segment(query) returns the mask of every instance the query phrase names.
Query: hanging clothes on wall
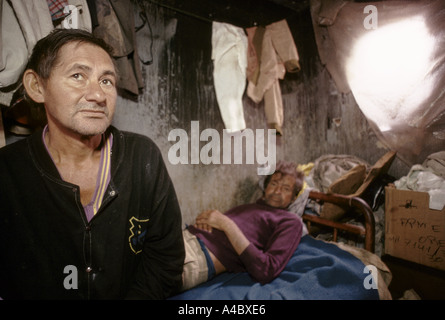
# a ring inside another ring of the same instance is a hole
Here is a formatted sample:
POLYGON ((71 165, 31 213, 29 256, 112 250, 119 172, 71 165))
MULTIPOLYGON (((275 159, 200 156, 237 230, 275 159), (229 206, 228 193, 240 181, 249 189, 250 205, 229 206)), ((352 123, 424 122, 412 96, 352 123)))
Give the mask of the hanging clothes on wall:
POLYGON ((114 50, 113 54, 118 70, 118 87, 126 90, 135 95, 139 95, 139 90, 143 88, 142 72, 136 44, 134 9, 132 3, 124 0, 97 0, 95 4, 96 5, 97 19, 98 26, 92 31, 96 36, 105 40, 114 50))
MULTIPOLYGON (((7 87, 17 82, 26 65, 28 57, 28 52, 25 40, 23 36, 16 36, 21 34, 20 26, 15 16, 12 8, 6 0, 2 1, 1 20, 1 40, 0 73, 0 88, 7 87)), ((9 106, 9 101, 6 102, 9 106)))
POLYGON ((48 7, 50 12, 52 21, 55 21, 64 17, 65 13, 64 12, 65 6, 66 8, 69 4, 68 5, 68 0, 47 0, 48 7))
POLYGON ((286 20, 282 20, 266 26, 252 27, 246 29, 249 44, 248 57, 247 77, 248 81, 247 94, 255 103, 259 103, 264 99, 265 115, 269 126, 277 130, 277 134, 282 134, 282 129, 284 118, 282 99, 279 80, 284 78, 285 72, 298 72, 300 69, 298 52, 288 25, 286 20))
POLYGON ((53 28, 50 14, 46 0, 26 1, 24 0, 11 2, 3 0, 2 3, 2 54, 2 64, 6 67, 0 71, 0 87, 7 87, 16 83, 24 70, 28 59, 35 44, 40 38, 46 36, 53 28))
MULTIPOLYGON (((75 28, 84 30, 92 32, 92 16, 90 11, 88 2, 85 0, 57 0, 60 1, 58 8, 60 9, 62 3, 64 5, 61 14, 60 11, 56 11, 52 14, 52 18, 55 28, 75 28)), ((50 6, 50 2, 54 2, 54 0, 48 0, 48 6, 50 6)))
MULTIPOLYGON (((1 5, 2 10, 1 17, 1 42, 0 87, 4 88, 15 84, 19 81, 36 42, 48 34, 55 28, 54 21, 62 22, 64 17, 68 17, 71 14, 63 13, 64 9, 70 5, 74 6, 78 9, 76 21, 76 27, 91 31, 91 19, 86 1, 82 0, 35 0, 31 1, 19 0, 10 1, 2 0, 1 5)), ((2 98, 1 103, 5 105, 9 105, 8 100, 12 97, 12 93, 8 94, 2 93, 2 98)), ((57 27, 63 27, 60 23, 57 27)))
POLYGON ((216 96, 225 127, 228 132, 234 132, 242 130, 246 128, 242 99, 246 86, 247 50, 247 37, 243 29, 226 23, 212 22, 212 59, 214 63, 214 69, 213 74, 216 96))
POLYGON ((86 0, 36 0, 32 1, 22 0, 6 1, 8 0, 0 0, 1 26, 1 36, 0 47, 1 51, 0 72, 0 104, 4 109, 0 115, 5 118, 5 131, 22 136, 31 134, 46 119, 42 116, 43 110, 31 107, 23 98, 24 90, 21 84, 21 76, 26 67, 29 58, 37 41, 49 34, 54 28, 76 28, 91 31, 91 17, 86 0))

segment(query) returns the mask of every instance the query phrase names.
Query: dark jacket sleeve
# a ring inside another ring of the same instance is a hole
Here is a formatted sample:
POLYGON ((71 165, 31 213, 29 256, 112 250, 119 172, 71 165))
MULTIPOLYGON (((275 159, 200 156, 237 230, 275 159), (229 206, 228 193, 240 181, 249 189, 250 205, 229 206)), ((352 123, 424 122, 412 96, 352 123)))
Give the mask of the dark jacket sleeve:
POLYGON ((147 233, 145 240, 141 259, 134 282, 127 295, 127 299, 165 299, 179 289, 182 283, 182 273, 185 254, 182 232, 182 217, 175 190, 160 153, 156 147, 154 156, 150 155, 152 161, 145 166, 146 180, 144 183, 149 183, 153 184, 151 197, 153 197, 150 218, 148 222, 147 233))

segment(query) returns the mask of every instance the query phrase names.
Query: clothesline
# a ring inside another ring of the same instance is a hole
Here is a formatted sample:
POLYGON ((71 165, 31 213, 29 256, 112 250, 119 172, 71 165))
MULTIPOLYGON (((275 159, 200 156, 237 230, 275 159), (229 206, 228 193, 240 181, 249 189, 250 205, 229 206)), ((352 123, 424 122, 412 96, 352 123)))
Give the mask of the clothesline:
POLYGON ((209 17, 205 17, 195 14, 191 12, 186 11, 179 8, 168 5, 167 4, 152 0, 149 0, 149 3, 150 2, 157 5, 174 11, 191 17, 207 22, 211 23, 214 21, 211 16, 211 14, 209 14, 209 17))

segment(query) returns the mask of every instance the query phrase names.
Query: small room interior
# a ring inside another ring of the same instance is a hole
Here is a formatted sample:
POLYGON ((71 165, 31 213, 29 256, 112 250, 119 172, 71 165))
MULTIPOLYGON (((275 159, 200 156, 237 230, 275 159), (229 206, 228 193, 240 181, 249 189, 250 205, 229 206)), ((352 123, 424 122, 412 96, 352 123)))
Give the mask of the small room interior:
MULTIPOLYGON (((122 130, 137 132, 150 137, 160 148, 175 188, 181 208, 184 225, 191 224, 199 212, 209 209, 227 210, 237 205, 253 201, 258 192, 258 158, 249 164, 247 158, 248 146, 244 145, 241 163, 224 162, 222 153, 218 163, 205 163, 202 157, 192 158, 209 142, 199 137, 204 130, 210 129, 222 136, 226 128, 215 91, 212 35, 214 22, 224 23, 244 30, 267 26, 278 21, 286 20, 299 56, 299 72, 285 72, 279 83, 283 109, 283 123, 267 143, 274 143, 276 160, 292 161, 309 170, 328 170, 323 165, 332 164, 338 178, 359 163, 365 166, 367 172, 390 152, 391 158, 384 169, 375 176, 374 189, 362 194, 376 215, 376 252, 392 271, 392 281, 389 287, 393 299, 445 299, 445 270, 385 254, 385 189, 409 174, 414 165, 424 164, 430 155, 445 151, 445 111, 444 78, 445 46, 444 41, 445 7, 441 1, 401 1, 245 0, 241 1, 203 0, 136 0, 127 2, 136 31, 131 56, 137 83, 120 88, 113 125, 122 130), (188 154, 177 164, 178 132, 185 135, 188 154), (366 37, 370 38, 370 46, 357 48, 357 42, 366 37), (404 22, 402 28, 392 30, 390 25, 404 22), (385 42, 378 42, 379 34, 385 42), (432 50, 425 53, 416 49, 432 50)), ((27 113, 10 107, 16 83, 2 87, 0 147, 28 136, 39 124, 27 113)), ((241 99, 245 129, 268 134, 273 127, 265 113, 265 101, 255 102, 247 93, 247 81, 241 99)), ((363 182, 364 176, 359 184, 341 194, 353 195, 363 182)), ((445 261, 444 237, 437 258, 445 261)), ((445 231, 445 212, 442 208, 442 214, 441 237, 445 231)), ((440 163, 445 167, 443 154, 440 163)), ((329 183, 323 191, 328 192, 329 183)))

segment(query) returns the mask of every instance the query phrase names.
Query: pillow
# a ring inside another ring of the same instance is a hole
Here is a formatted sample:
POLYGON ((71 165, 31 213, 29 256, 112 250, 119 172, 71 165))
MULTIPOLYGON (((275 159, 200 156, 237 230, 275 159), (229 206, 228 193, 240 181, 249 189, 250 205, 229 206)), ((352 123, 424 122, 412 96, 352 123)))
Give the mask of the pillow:
MULTIPOLYGON (((328 189, 327 193, 333 193, 345 195, 351 195, 355 193, 362 185, 365 179, 366 175, 366 165, 356 165, 345 174, 331 184, 328 189)), ((325 202, 320 212, 320 216, 326 219, 331 220, 338 220, 342 218, 345 213, 344 209, 334 204, 325 202)))

